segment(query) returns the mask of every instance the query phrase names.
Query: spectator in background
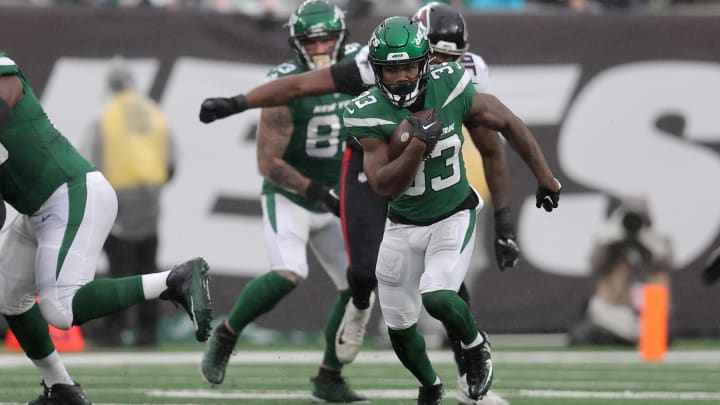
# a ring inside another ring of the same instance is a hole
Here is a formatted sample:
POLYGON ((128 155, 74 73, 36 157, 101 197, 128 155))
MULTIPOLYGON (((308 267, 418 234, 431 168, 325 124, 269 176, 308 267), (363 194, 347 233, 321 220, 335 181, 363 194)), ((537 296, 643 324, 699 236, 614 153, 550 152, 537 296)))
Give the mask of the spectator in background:
POLYGON ((584 320, 569 331, 569 344, 574 345, 636 345, 639 337, 640 323, 639 315, 640 303, 640 287, 645 283, 670 285, 670 272, 673 267, 672 245, 669 238, 657 232, 652 226, 652 221, 647 201, 640 197, 629 197, 622 200, 619 206, 611 211, 607 221, 597 233, 590 260, 592 273, 597 279, 594 293, 588 303, 584 320))
MULTIPOLYGON (((157 271, 158 229, 160 197, 163 187, 172 177, 175 165, 172 138, 167 120, 157 104, 136 90, 132 73, 121 58, 116 58, 108 72, 107 83, 111 95, 99 119, 93 124, 89 138, 89 158, 106 177, 117 192, 118 202, 117 217, 103 248, 108 257, 110 277, 124 277, 139 274, 153 273, 157 271)), ((123 312, 106 318, 100 343, 106 345, 133 344, 139 346, 157 346, 157 327, 159 316, 159 306, 157 301, 148 301, 123 312)))

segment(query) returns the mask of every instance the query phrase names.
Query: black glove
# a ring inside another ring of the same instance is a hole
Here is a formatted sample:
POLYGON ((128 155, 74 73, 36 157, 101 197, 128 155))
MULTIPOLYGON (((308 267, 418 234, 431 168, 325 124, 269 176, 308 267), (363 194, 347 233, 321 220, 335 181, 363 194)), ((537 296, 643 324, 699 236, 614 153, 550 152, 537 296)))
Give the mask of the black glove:
POLYGON ((206 98, 201 105, 199 116, 200 121, 204 123, 209 123, 222 118, 238 113, 242 112, 248 109, 247 103, 245 95, 241 94, 234 97, 226 98, 206 98))
POLYGON ((426 158, 432 153, 442 133, 442 123, 439 119, 437 112, 433 109, 430 115, 424 120, 412 115, 408 116, 408 122, 410 123, 412 136, 417 138, 424 142, 427 146, 424 156, 426 158))
POLYGON ((322 202, 327 209, 336 216, 340 218, 340 200, 335 190, 324 185, 311 180, 311 181, 306 190, 305 197, 310 200, 322 202))
POLYGON ((536 193, 536 207, 539 208, 542 206, 547 212, 551 212, 553 209, 558 207, 559 197, 562 188, 559 182, 555 179, 559 186, 558 191, 552 191, 544 187, 539 186, 536 193))
POLYGON ((520 250, 516 240, 510 208, 506 207, 495 212, 495 240, 494 245, 497 262, 501 271, 514 266, 518 262, 520 254, 520 250))

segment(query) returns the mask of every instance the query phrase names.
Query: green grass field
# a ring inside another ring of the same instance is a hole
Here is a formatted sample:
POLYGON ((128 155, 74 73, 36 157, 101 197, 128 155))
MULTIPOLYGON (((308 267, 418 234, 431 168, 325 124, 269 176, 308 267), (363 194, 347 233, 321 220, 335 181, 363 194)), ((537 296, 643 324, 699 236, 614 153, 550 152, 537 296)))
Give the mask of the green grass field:
MULTIPOLYGON (((496 376, 493 389, 514 405, 639 404, 720 404, 720 351, 715 344, 675 344, 663 362, 642 362, 635 351, 566 349, 562 347, 504 346, 499 341, 493 351, 496 376)), ((90 351, 74 354, 61 354, 71 373, 85 388, 95 404, 300 404, 310 402, 309 377, 315 374, 321 358, 320 345, 308 344, 301 350, 294 346, 278 348, 248 345, 247 349, 241 345, 236 356, 232 357, 225 383, 216 389, 202 381, 199 371, 202 344, 180 347, 170 346, 158 351, 90 351)), ((346 368, 344 373, 356 390, 370 397, 373 404, 415 404, 417 382, 398 362, 391 351, 370 350, 362 352, 354 364, 346 368)), ((24 403, 40 393, 39 378, 32 364, 21 354, 0 352, 0 404, 24 403)), ((447 389, 446 404, 455 404, 456 373, 449 351, 432 351, 431 358, 447 389)))

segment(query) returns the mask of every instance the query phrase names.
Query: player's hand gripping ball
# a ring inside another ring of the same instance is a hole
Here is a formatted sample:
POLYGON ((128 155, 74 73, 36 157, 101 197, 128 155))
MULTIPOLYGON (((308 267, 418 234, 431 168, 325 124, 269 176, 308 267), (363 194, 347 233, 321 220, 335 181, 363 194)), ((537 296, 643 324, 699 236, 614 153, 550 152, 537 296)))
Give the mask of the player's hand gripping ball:
POLYGON ((408 116, 397 125, 391 136, 388 151, 388 157, 389 161, 395 160, 404 150, 409 143, 412 137, 416 137, 426 143, 427 147, 424 158, 427 158, 432 152, 442 132, 442 125, 434 109, 427 109, 418 111, 408 116))

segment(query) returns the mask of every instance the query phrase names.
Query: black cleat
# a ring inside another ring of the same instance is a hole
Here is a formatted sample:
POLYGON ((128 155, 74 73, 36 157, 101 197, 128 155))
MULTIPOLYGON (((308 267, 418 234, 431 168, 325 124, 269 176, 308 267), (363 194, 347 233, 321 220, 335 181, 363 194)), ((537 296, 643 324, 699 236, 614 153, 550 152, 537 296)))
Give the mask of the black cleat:
POLYGON ((76 381, 73 385, 65 384, 55 384, 48 388, 43 381, 41 384, 45 391, 35 400, 28 402, 28 405, 91 405, 92 403, 80 385, 76 381))
POLYGON ((175 266, 170 272, 166 281, 167 288, 159 297, 164 300, 169 300, 185 309, 193 322, 195 331, 196 339, 201 342, 207 340, 211 328, 212 312, 210 295, 208 285, 209 276, 208 275, 209 267, 203 258, 195 258, 175 266))
POLYGON ((492 383, 493 373, 490 344, 489 338, 485 332, 479 331, 484 339, 483 343, 472 348, 464 349, 464 354, 467 370, 466 376, 468 387, 468 394, 471 399, 477 400, 484 396, 488 391, 492 383))
POLYGON ((340 371, 334 371, 325 369, 321 369, 318 375, 310 379, 313 386, 312 391, 312 396, 311 401, 318 403, 369 403, 367 398, 354 392, 349 386, 344 378, 340 375, 340 371))
POLYGON ((420 386, 418 396, 417 405, 441 405, 444 392, 443 383, 435 385, 429 386, 420 386))
POLYGON ((208 342, 206 350, 203 355, 201 363, 201 372, 204 379, 209 383, 217 385, 221 384, 224 379, 229 358, 233 353, 236 343, 238 339, 238 335, 234 334, 225 326, 224 321, 216 327, 214 332, 208 342))

